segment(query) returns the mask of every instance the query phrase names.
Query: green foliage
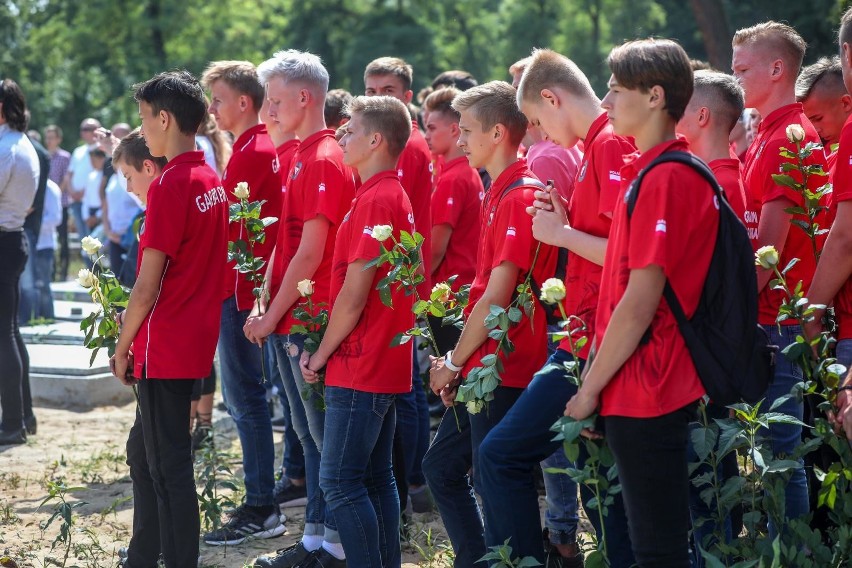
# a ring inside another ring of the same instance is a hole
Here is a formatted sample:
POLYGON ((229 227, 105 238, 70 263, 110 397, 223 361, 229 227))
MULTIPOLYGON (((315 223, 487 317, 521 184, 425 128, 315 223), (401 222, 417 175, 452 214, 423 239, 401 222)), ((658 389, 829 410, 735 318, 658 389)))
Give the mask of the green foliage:
POLYGON ((53 502, 53 511, 51 516, 40 526, 43 534, 57 519, 60 524, 58 533, 51 544, 51 552, 60 544, 64 545, 64 555, 60 565, 65 568, 71 553, 73 542, 75 519, 73 510, 88 504, 84 501, 68 502, 68 496, 70 492, 83 490, 83 487, 67 487, 63 480, 49 480, 46 487, 48 494, 39 505, 39 509, 49 503, 53 502))
POLYGON ((513 549, 509 544, 510 539, 507 539, 502 545, 489 547, 489 552, 479 559, 479 562, 486 562, 494 568, 531 568, 542 564, 532 557, 516 558, 512 556, 513 549))
MULTIPOLYGON (((112 270, 105 268, 102 263, 104 255, 97 256, 93 261, 92 270, 94 281, 87 289, 93 301, 98 307, 97 311, 92 312, 80 322, 80 329, 85 333, 84 340, 85 347, 91 349, 90 366, 93 364, 99 350, 103 348, 107 349, 109 356, 114 355, 120 332, 120 327, 117 320, 120 311, 128 306, 130 291, 119 282, 112 270)), ((132 372, 132 368, 127 371, 132 372)))
POLYGON ((234 498, 240 489, 239 484, 228 464, 227 454, 218 449, 215 443, 215 438, 211 436, 210 443, 204 444, 201 448, 200 456, 195 465, 197 479, 203 480, 203 485, 197 495, 201 519, 202 529, 209 532, 218 529, 221 525, 221 520, 224 512, 237 506, 239 502, 234 498), (223 494, 222 491, 227 489, 228 493, 223 494))
MULTIPOLYGON (((295 308, 293 314, 294 318, 302 323, 291 326, 290 333, 304 335, 304 350, 308 353, 316 353, 327 329, 329 320, 329 312, 325 303, 313 304, 312 294, 304 294, 305 301, 295 308)), ((306 383, 301 393, 302 399, 307 402, 312 400, 319 410, 325 410, 325 396, 324 369, 318 373, 320 380, 315 383, 306 383)))
MULTIPOLYGON (((240 239, 228 242, 228 262, 235 262, 234 269, 245 276, 247 280, 253 284, 252 292, 256 299, 260 301, 267 292, 264 287, 265 277, 262 270, 267 262, 261 257, 255 256, 254 251, 256 245, 264 243, 266 238, 265 228, 278 221, 277 217, 261 217, 261 210, 266 200, 249 201, 247 197, 238 197, 236 202, 229 204, 229 222, 242 225, 241 235, 245 235, 247 240, 240 239)), ((234 194, 241 189, 240 185, 245 186, 247 196, 250 189, 245 182, 240 182, 234 194)))

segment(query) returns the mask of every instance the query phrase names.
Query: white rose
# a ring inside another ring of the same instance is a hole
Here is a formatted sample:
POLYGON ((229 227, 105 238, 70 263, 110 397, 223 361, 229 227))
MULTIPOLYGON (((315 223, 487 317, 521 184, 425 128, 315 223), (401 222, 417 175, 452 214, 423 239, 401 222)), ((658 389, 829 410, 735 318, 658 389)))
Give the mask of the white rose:
POLYGON ((475 399, 467 402, 466 407, 469 414, 476 414, 480 412, 485 406, 485 401, 479 399, 475 399))
POLYGON ((787 127, 785 132, 788 140, 792 143, 800 143, 804 141, 805 137, 805 132, 803 128, 800 124, 791 124, 787 126, 787 127))
POLYGON ((102 247, 102 243, 96 238, 89 236, 85 236, 81 241, 81 246, 86 253, 90 255, 96 255, 102 247))
POLYGON ((311 296, 314 292, 314 281, 307 279, 297 282, 297 287, 299 294, 303 297, 311 296))
POLYGON ((249 198, 249 187, 247 182, 238 182, 233 193, 236 198, 241 200, 249 198))
POLYGON ((391 237, 392 233, 392 226, 388 225, 377 225, 372 228, 371 237, 379 241, 383 242, 391 237))
POLYGON ((549 304, 555 304, 565 298, 566 294, 566 289, 564 284, 559 278, 550 278, 545 280, 542 286, 540 300, 549 304))
POLYGON ((771 269, 778 265, 779 259, 779 255, 776 249, 771 245, 769 246, 765 246, 758 249, 755 254, 755 264, 765 269, 771 269))
POLYGON ((431 296, 434 297, 436 292, 440 290, 440 295, 434 299, 442 304, 446 304, 450 300, 451 294, 451 287, 445 282, 437 284, 433 287, 431 296))
POLYGON ((78 275, 76 280, 78 284, 87 289, 92 288, 97 285, 97 277, 89 270, 85 268, 79 269, 78 275))

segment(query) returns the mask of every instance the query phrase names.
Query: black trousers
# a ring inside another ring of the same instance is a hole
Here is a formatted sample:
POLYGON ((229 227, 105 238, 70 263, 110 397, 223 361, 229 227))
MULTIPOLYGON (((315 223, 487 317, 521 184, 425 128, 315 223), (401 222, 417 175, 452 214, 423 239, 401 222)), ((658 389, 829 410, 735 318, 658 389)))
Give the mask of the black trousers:
POLYGON ((687 447, 690 422, 695 420, 696 404, 691 404, 669 414, 652 418, 633 418, 614 416, 605 416, 606 435, 616 460, 628 522, 628 528, 636 562, 640 568, 686 568, 690 567, 689 550, 689 532, 690 528, 687 447))
POLYGON ((133 568, 155 568, 161 552, 167 568, 183 568, 196 566, 198 561, 200 521, 191 455, 191 445, 189 429, 190 399, 195 380, 170 379, 166 380, 144 379, 138 383, 139 402, 135 421, 127 440, 127 460, 133 485, 134 509, 132 536, 128 552, 129 565, 133 568))
POLYGON ((2 412, 2 429, 6 431, 22 430, 24 415, 32 416, 32 403, 29 385, 29 357, 18 326, 18 313, 20 297, 19 280, 28 259, 28 244, 23 232, 0 232, 0 259, 2 263, 0 270, 0 408, 2 412))
POLYGON ((65 205, 62 209, 62 219, 57 229, 59 249, 59 261, 55 266, 53 280, 61 282, 67 280, 68 274, 70 253, 68 237, 69 208, 65 205))

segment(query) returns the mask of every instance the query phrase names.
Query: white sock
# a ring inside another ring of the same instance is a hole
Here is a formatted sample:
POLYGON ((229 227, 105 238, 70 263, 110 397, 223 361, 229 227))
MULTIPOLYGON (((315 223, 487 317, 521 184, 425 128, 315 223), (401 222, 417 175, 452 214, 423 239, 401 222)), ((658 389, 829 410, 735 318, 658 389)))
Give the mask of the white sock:
POLYGON ((309 551, 313 551, 318 550, 323 543, 323 538, 319 535, 303 535, 301 542, 305 549, 309 551))
POLYGON ((331 543, 327 541, 322 541, 322 548, 330 554, 339 560, 345 559, 345 553, 341 543, 331 543))

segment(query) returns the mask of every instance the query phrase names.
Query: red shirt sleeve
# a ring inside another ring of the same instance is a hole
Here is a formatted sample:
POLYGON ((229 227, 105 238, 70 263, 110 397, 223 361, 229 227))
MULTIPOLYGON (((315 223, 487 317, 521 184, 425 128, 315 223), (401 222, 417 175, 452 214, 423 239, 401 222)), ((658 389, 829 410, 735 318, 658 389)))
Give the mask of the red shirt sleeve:
POLYGON ((346 182, 343 172, 339 165, 328 159, 312 161, 306 167, 302 174, 305 178, 302 185, 304 192, 303 222, 310 220, 322 214, 334 225, 338 225, 345 211, 340 206, 346 182))
POLYGON ((631 270, 644 268, 650 265, 658 265, 668 274, 667 268, 670 260, 670 247, 675 246, 682 242, 678 238, 678 218, 674 211, 675 207, 670 175, 658 169, 666 166, 657 166, 657 170, 649 172, 643 180, 633 213, 629 218, 628 269, 631 270))
POLYGON ((840 143, 836 156, 834 170, 832 176, 833 185, 832 198, 832 203, 836 203, 844 201, 852 200, 852 124, 847 123, 841 134, 840 143))
MULTIPOLYGON (((796 151, 795 146, 790 144, 786 139, 774 139, 765 144, 761 158, 763 187, 762 198, 762 204, 783 198, 794 203, 802 203, 802 197, 798 192, 788 187, 777 184, 772 178, 772 174, 779 174, 786 173, 801 182, 801 177, 797 171, 784 172, 781 165, 786 162, 794 163, 792 159, 784 158, 779 154, 782 147, 786 148, 792 152, 796 151)), ((810 158, 805 161, 806 165, 820 164, 826 172, 827 166, 823 152, 813 152, 810 158)), ((811 176, 809 182, 810 189, 815 189, 828 181, 826 177, 820 176, 811 176)))
POLYGON ((611 215, 615 209, 616 200, 620 192, 621 181, 620 170, 624 163, 624 155, 633 151, 621 141, 617 139, 611 138, 603 141, 596 150, 594 174, 597 178, 600 194, 598 215, 611 215))
POLYGON ((179 248, 184 236, 184 229, 186 224, 187 208, 196 204, 188 202, 187 191, 179 198, 174 198, 174 192, 167 185, 160 185, 158 180, 148 195, 148 205, 145 217, 144 243, 140 245, 142 249, 153 248, 164 253, 171 259, 175 259, 179 248))
POLYGON ((519 188, 504 198, 495 216, 491 232, 494 238, 493 249, 494 253, 491 268, 495 268, 505 261, 509 261, 515 264, 523 271, 529 270, 532 262, 531 252, 534 240, 532 234, 532 218, 526 211, 526 207, 533 202, 533 189, 519 188))
MULTIPOLYGON (((393 216, 390 210, 374 200, 360 202, 354 209, 352 217, 349 221, 352 225, 352 236, 347 254, 347 263, 351 263, 357 260, 371 260, 380 255, 380 243, 371 236, 373 227, 377 225, 393 225, 393 216)), ((394 227, 394 235, 399 234, 399 228, 394 227)), ((389 240, 387 246, 392 245, 389 240)))
POLYGON ((432 225, 449 224, 454 230, 458 223, 464 203, 462 202, 461 197, 456 190, 459 180, 451 176, 443 176, 439 181, 431 199, 432 225))

